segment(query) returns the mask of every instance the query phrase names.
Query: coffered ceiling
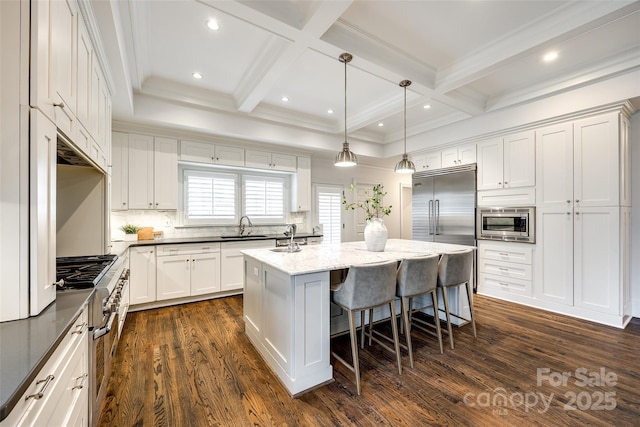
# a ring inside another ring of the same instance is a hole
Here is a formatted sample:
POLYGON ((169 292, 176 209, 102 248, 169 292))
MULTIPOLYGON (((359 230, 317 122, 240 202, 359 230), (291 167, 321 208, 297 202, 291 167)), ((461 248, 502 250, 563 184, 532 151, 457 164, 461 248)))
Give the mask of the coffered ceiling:
POLYGON ((365 154, 383 153, 385 145, 403 140, 403 90, 397 83, 406 78, 413 82, 407 93, 407 134, 414 135, 492 111, 509 108, 638 69, 640 65, 640 1, 368 1, 302 0, 260 1, 166 0, 160 1, 122 0, 113 2, 96 2, 93 6, 114 83, 114 121, 153 124, 213 135, 294 146, 311 151, 339 151, 344 138, 344 65, 337 59, 342 52, 350 52, 354 58, 347 68, 347 131, 349 140, 357 141, 365 154), (205 26, 208 19, 215 19, 220 29, 214 31, 205 26), (546 63, 542 57, 549 52, 557 52, 557 59, 546 63), (193 72, 201 73, 202 79, 194 79, 193 72))

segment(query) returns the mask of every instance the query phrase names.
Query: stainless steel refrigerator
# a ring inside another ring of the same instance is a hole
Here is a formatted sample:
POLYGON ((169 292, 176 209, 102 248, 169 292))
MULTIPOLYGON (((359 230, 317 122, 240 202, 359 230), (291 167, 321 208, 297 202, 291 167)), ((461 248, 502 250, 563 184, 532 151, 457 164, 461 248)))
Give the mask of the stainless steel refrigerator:
POLYGON ((476 164, 441 169, 425 172, 418 172, 413 175, 412 210, 412 230, 414 240, 440 242, 475 246, 476 176, 476 164))

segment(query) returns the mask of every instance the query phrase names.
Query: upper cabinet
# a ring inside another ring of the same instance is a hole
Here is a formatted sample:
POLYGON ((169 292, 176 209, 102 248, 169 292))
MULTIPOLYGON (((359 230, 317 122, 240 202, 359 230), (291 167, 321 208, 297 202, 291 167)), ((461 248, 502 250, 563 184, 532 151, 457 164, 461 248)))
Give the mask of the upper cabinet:
POLYGON ((420 154, 413 156, 413 161, 416 168, 416 172, 438 169, 442 167, 442 159, 440 150, 439 151, 420 154))
POLYGON ((76 0, 40 0, 31 2, 30 104, 41 111, 54 122, 57 128, 77 150, 106 172, 110 163, 111 97, 96 50, 76 0))
POLYGON ((442 167, 449 167, 462 165, 476 163, 476 144, 469 144, 471 145, 466 145, 455 147, 442 151, 442 167))
POLYGON ((477 190, 489 190, 496 189, 535 186, 535 142, 533 130, 478 143, 477 148, 477 190))
POLYGON ((124 210, 128 209, 129 164, 129 135, 124 133, 114 132, 112 139, 112 158, 111 191, 111 208, 114 210, 124 210))
POLYGON ((292 179, 293 185, 292 196, 292 205, 291 210, 292 212, 303 211, 311 211, 311 159, 308 157, 297 156, 297 171, 292 179))
POLYGON ((295 155, 249 150, 245 150, 245 166, 251 168, 268 169, 289 172, 297 172, 297 160, 295 155))
POLYGON ((192 141, 182 140, 180 143, 180 153, 179 160, 202 163, 241 167, 245 165, 245 150, 241 148, 192 141))
POLYGON ((178 178, 177 173, 177 140, 143 135, 129 134, 128 171, 128 209, 162 209, 173 210, 177 209, 178 178))

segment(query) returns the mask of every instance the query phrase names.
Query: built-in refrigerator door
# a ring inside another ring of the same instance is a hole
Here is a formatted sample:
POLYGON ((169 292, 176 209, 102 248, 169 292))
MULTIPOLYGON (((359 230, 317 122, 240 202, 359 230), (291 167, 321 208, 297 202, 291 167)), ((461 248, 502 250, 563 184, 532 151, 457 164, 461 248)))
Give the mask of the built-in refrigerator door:
POLYGON ((435 227, 434 218, 432 218, 433 204, 433 177, 427 178, 415 178, 412 180, 413 184, 412 195, 412 236, 414 240, 425 241, 433 241, 433 234, 435 227))
POLYGON ((435 231, 434 241, 439 242, 475 246, 475 217, 476 195, 476 170, 434 176, 434 203, 435 231))

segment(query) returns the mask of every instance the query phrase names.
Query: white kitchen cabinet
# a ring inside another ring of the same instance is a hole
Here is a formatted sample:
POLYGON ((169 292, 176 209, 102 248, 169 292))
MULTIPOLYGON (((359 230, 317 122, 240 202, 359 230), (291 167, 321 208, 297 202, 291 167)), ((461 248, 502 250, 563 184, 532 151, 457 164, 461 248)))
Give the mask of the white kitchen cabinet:
POLYGON ((193 141, 182 140, 180 143, 180 160, 193 162, 231 166, 236 166, 241 167, 245 165, 245 150, 241 148, 193 141))
POLYGON ((112 138, 112 158, 111 181, 111 208, 114 210, 124 210, 128 209, 129 165, 129 135, 125 133, 114 132, 112 138))
POLYGON ((416 168, 416 172, 438 169, 442 167, 442 155, 440 151, 435 151, 422 154, 412 156, 414 164, 416 168))
POLYGON ((291 211, 293 212, 310 211, 311 207, 311 159, 308 157, 297 156, 297 172, 292 178, 292 204, 291 211))
POLYGON ((165 245, 159 248, 157 262, 157 300, 166 300, 213 293, 220 291, 220 243, 206 243, 204 244, 193 244, 165 245))
POLYGON ((85 305, 81 313, 44 365, 7 417, 0 423, 0 427, 37 426, 87 426, 89 413, 89 375, 88 352, 89 348, 88 335, 87 307, 85 305), (43 395, 39 398, 34 397, 39 392, 43 395))
POLYGON ((55 299, 56 291, 56 237, 57 233, 56 214, 56 172, 57 138, 56 127, 42 112, 32 108, 30 118, 30 174, 29 178, 30 192, 30 240, 29 244, 30 256, 30 315, 37 315, 55 299))
POLYGON ((296 156, 282 153, 273 153, 261 151, 249 150, 245 150, 245 166, 251 168, 266 169, 290 172, 296 172, 297 166, 297 161, 296 156))
POLYGON ((442 163, 442 167, 448 167, 457 166, 475 163, 476 161, 476 144, 470 144, 450 148, 442 151, 441 155, 442 163))
POLYGON ((221 291, 242 290, 245 285, 245 275, 244 256, 241 252, 242 250, 266 248, 271 248, 275 247, 275 242, 272 238, 268 240, 243 242, 225 242, 221 243, 221 291))
POLYGON ((177 194, 178 190, 177 167, 177 139, 159 138, 146 135, 129 134, 129 166, 128 170, 129 180, 128 192, 129 196, 128 204, 129 209, 177 209, 177 194))
POLYGON ((90 115, 92 99, 91 83, 92 75, 92 62, 94 54, 91 40, 85 24, 83 20, 79 18, 78 23, 77 54, 77 68, 76 91, 77 105, 76 114, 79 121, 86 127, 90 127, 90 115))
POLYGON ((478 143, 477 148, 477 187, 478 191, 506 188, 513 188, 535 186, 535 140, 533 131, 528 131, 478 143))
POLYGON ((501 297, 510 294, 516 294, 528 296, 532 295, 533 268, 532 264, 534 245, 522 243, 478 241, 478 258, 477 263, 479 292, 489 295, 501 297))
POLYGON ((156 246, 138 246, 129 248, 129 265, 130 271, 129 286, 130 304, 133 305, 156 301, 156 246))

